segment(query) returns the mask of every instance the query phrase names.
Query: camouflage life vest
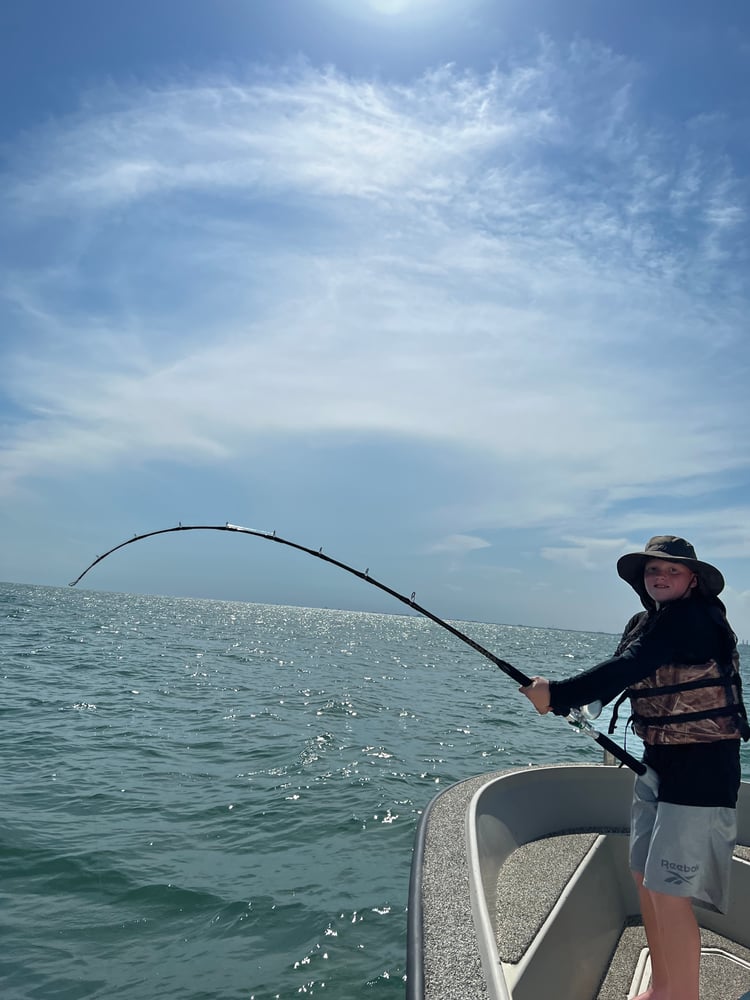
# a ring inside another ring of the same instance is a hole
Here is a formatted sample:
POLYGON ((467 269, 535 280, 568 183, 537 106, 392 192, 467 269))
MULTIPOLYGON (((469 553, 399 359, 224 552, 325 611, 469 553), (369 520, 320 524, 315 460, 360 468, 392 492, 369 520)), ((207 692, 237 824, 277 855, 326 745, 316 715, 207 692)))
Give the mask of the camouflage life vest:
POLYGON ((714 659, 698 665, 671 664, 661 667, 649 677, 631 686, 628 691, 632 709, 631 719, 636 733, 645 743, 652 745, 696 743, 739 738, 742 707, 738 677, 739 658, 735 652, 731 669, 723 670, 714 659))
MULTIPOLYGON (((735 648, 728 664, 721 664, 714 659, 700 664, 668 664, 658 668, 653 674, 630 686, 616 702, 609 731, 614 732, 618 708, 628 696, 631 701, 631 721, 636 734, 648 745, 663 745, 710 742, 728 739, 750 739, 750 731, 742 698, 742 686, 739 669, 739 656, 735 648)), ((629 624, 617 653, 620 653, 637 637, 644 616, 640 615, 629 624)))

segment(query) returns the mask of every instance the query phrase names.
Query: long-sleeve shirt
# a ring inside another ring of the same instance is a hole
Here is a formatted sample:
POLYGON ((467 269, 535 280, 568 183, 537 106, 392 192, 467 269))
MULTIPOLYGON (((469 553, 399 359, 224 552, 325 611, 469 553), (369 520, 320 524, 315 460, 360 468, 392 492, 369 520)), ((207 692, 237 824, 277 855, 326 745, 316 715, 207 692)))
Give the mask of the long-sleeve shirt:
POLYGON ((571 707, 579 707, 596 700, 606 704, 631 685, 651 675, 660 666, 673 663, 694 664, 704 663, 713 657, 719 660, 727 657, 727 637, 721 627, 711 616, 710 609, 702 601, 678 600, 665 605, 650 615, 650 620, 635 639, 624 651, 570 679, 550 682, 551 710, 557 714, 567 715, 571 707))
MULTIPOLYGON (((574 677, 550 683, 551 709, 557 714, 566 715, 570 709, 598 700, 606 704, 631 685, 653 674, 658 667, 671 663, 698 664, 713 658, 726 660, 732 652, 728 633, 713 617, 709 606, 700 600, 688 599, 671 602, 652 613, 634 639, 622 652, 574 677)), ((697 806, 735 806, 740 780, 739 743, 738 739, 707 743, 645 747, 644 762, 658 773, 660 781, 659 796, 661 801, 697 806)))

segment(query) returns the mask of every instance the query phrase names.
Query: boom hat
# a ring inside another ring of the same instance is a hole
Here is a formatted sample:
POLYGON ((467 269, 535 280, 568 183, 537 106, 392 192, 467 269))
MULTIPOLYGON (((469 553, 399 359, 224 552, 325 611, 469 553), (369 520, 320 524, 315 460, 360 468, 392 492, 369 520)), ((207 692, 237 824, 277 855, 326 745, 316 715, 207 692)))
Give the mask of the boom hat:
POLYGON ((681 537, 669 535, 653 536, 647 543, 643 552, 631 553, 622 556, 617 563, 617 571, 619 576, 633 587, 643 600, 646 596, 643 578, 645 564, 650 560, 657 559, 677 562, 688 566, 697 576, 701 592, 707 597, 715 597, 723 590, 725 582, 722 573, 711 564, 698 560, 693 545, 681 537))

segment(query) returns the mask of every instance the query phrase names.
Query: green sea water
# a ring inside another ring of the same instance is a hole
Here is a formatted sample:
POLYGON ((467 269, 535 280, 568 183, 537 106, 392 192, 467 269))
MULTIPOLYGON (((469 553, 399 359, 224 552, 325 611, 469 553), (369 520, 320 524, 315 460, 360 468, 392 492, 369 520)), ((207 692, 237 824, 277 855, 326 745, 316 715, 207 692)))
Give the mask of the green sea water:
MULTIPOLYGON (((537 717, 495 666, 431 622, 418 617, 244 604, 2 584, 0 588, 2 811, 0 826, 0 994, 4 999, 241 1000, 318 996, 333 1000, 403 997, 406 966, 406 909, 412 845, 418 819, 431 798, 450 783, 484 771, 539 762, 600 759, 599 747, 557 719, 537 717)), ((617 640, 607 635, 470 623, 465 632, 528 674, 568 675, 610 655, 617 640)))

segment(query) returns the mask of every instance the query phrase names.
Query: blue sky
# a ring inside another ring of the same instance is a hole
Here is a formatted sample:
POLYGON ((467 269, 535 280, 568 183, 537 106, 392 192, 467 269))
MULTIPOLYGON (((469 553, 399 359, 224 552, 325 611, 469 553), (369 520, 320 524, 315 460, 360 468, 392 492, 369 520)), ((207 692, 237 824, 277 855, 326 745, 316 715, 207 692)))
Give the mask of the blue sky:
MULTIPOLYGON (((726 573, 729 616, 741 637, 750 636, 750 450, 747 443, 749 364, 750 9, 744 3, 470 0, 136 0, 127 4, 29 0, 0 10, 0 325, 0 579, 64 586, 96 555, 133 534, 177 524, 232 522, 271 531, 346 560, 446 617, 616 632, 635 606, 613 563, 655 533, 683 534, 726 573)), ((399 611, 385 596, 332 568, 259 540, 195 532, 135 544, 98 566, 84 583, 98 589, 399 611)))

